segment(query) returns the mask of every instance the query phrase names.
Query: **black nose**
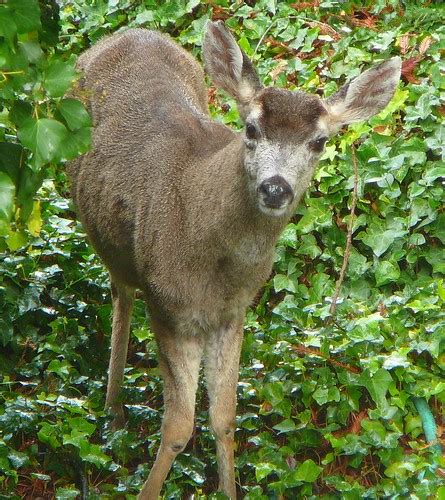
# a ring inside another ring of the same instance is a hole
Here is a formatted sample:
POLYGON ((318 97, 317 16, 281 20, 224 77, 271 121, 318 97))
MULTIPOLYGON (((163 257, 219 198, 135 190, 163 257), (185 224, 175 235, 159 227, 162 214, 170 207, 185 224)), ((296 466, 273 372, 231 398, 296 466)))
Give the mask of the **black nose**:
POLYGON ((259 192, 262 196, 262 200, 268 208, 280 208, 287 203, 291 201, 293 197, 293 193, 292 189, 285 179, 280 176, 274 176, 268 179, 267 179, 261 183, 258 189, 259 192))

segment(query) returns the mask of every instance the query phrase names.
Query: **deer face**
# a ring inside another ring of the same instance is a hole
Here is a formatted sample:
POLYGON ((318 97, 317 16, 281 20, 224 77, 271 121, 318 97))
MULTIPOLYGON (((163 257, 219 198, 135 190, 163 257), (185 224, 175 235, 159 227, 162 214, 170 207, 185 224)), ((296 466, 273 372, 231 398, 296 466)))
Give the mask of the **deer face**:
POLYGON ((244 141, 245 145, 244 163, 249 179, 249 189, 262 213, 271 216, 288 216, 310 182, 316 163, 323 151, 325 142, 344 125, 365 120, 382 110, 389 102, 400 78, 401 60, 396 56, 366 71, 340 89, 337 93, 325 100, 313 95, 280 89, 263 87, 249 59, 241 50, 222 22, 208 23, 204 39, 204 57, 206 69, 216 85, 228 92, 236 99, 240 114, 245 122, 244 141))
POLYGON ((310 183, 316 163, 323 152, 325 144, 331 132, 327 124, 328 112, 319 97, 300 92, 293 92, 281 89, 267 88, 258 93, 247 112, 244 141, 245 145, 244 164, 250 180, 250 191, 255 196, 259 208, 265 215, 276 216, 285 215, 296 203, 310 183))

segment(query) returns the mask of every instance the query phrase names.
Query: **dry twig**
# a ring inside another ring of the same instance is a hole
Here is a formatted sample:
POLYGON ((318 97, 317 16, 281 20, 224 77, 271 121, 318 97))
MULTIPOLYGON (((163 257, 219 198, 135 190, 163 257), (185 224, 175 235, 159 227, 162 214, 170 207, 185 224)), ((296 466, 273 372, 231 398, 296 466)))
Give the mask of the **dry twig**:
POLYGON ((324 354, 317 348, 312 348, 297 344, 293 344, 291 347, 294 351, 302 355, 310 355, 320 357, 329 363, 337 367, 342 368, 352 373, 356 373, 357 374, 361 373, 361 369, 358 367, 345 363, 344 363, 324 354))
POLYGON ((352 143, 351 147, 354 175, 354 180, 350 214, 350 218, 348 226, 347 239, 344 254, 343 261, 338 280, 337 279, 335 291, 330 308, 330 314, 334 315, 336 309, 336 305, 349 260, 352 240, 352 232, 354 220, 358 189, 358 170, 355 147, 352 143))

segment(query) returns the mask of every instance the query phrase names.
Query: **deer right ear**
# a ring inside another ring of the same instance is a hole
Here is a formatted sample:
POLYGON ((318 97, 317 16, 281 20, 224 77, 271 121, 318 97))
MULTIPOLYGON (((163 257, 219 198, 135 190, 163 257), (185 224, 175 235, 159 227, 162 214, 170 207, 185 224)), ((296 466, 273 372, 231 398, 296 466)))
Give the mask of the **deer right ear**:
POLYGON ((359 121, 364 121, 383 110, 392 98, 400 78, 401 70, 401 59, 398 57, 394 57, 366 71, 350 82, 345 85, 336 93, 328 98, 325 102, 329 111, 331 124, 334 129, 338 129, 343 125, 359 121))
POLYGON ((212 22, 207 22, 203 45, 203 52, 205 67, 206 71, 216 85, 227 92, 236 99, 238 103, 244 105, 248 104, 256 93, 263 88, 250 60, 242 51, 231 34, 225 27, 222 21, 212 22))

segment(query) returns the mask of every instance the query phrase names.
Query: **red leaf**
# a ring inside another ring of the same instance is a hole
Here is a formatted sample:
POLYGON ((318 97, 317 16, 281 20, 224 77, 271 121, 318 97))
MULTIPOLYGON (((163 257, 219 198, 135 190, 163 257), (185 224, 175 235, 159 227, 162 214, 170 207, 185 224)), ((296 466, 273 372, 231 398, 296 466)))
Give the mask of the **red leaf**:
POLYGON ((416 66, 420 59, 417 57, 412 57, 402 61, 402 66, 401 71, 402 77, 406 82, 413 83, 419 83, 419 80, 415 77, 414 72, 416 66))

